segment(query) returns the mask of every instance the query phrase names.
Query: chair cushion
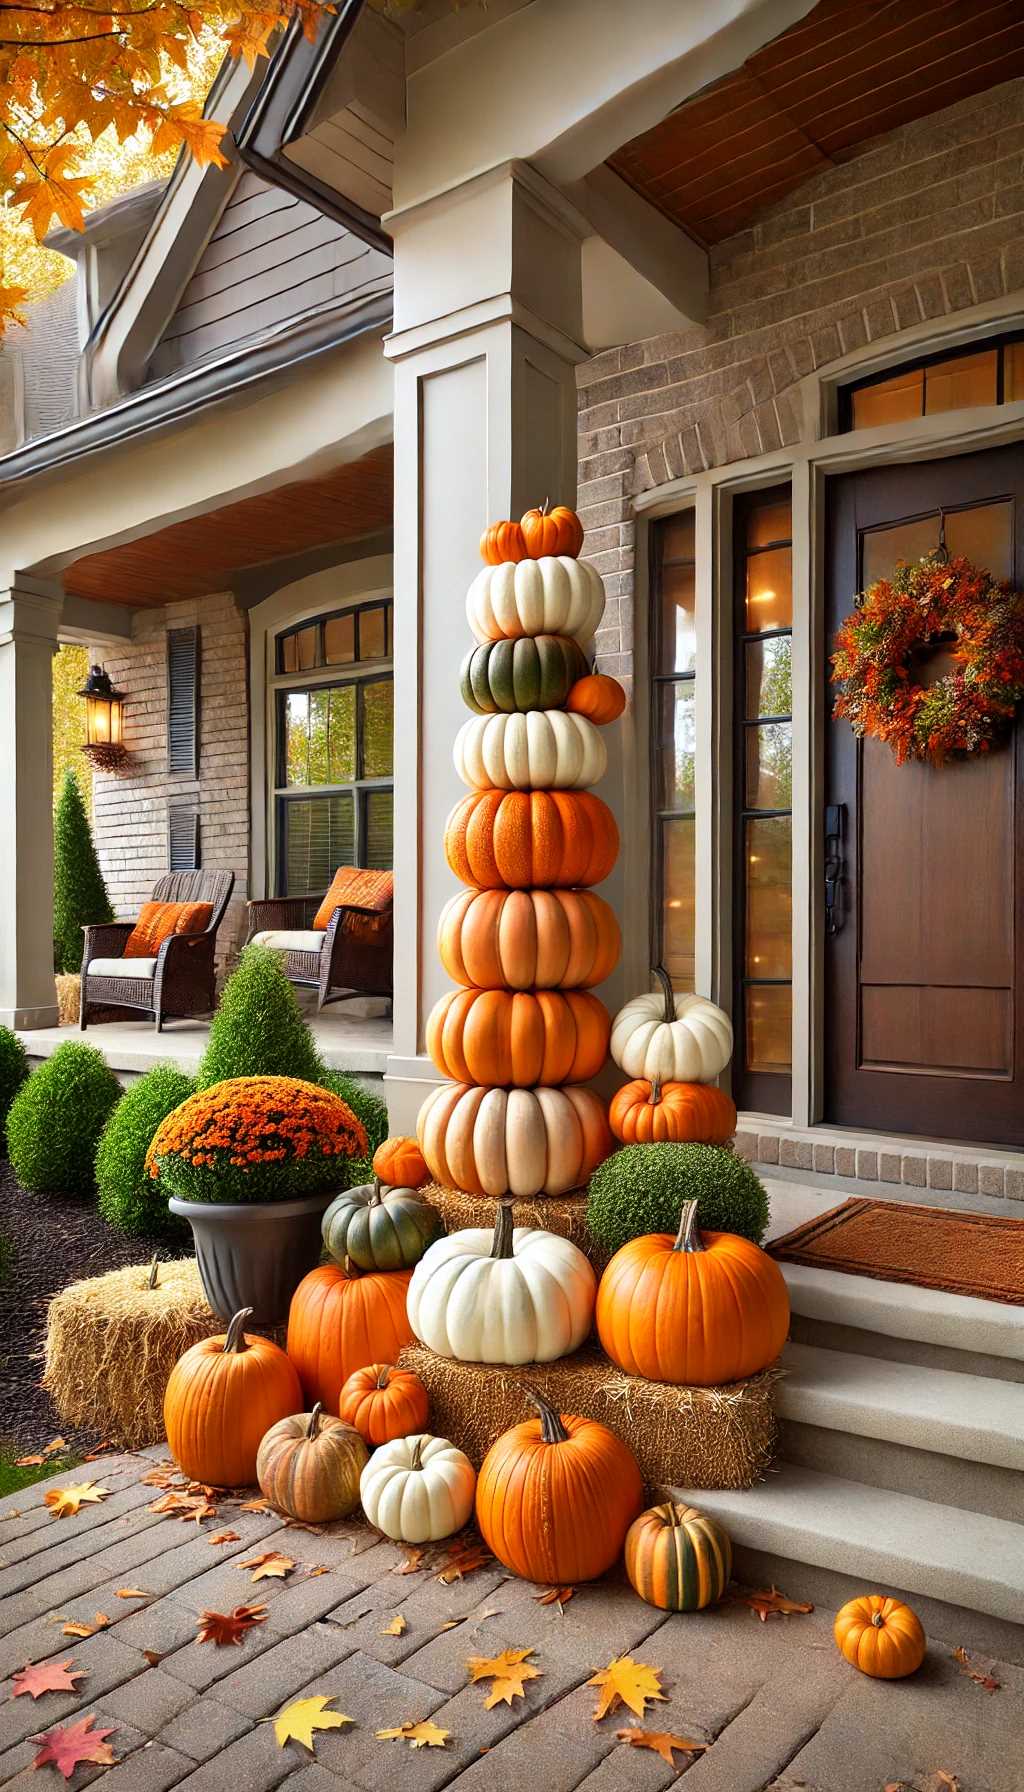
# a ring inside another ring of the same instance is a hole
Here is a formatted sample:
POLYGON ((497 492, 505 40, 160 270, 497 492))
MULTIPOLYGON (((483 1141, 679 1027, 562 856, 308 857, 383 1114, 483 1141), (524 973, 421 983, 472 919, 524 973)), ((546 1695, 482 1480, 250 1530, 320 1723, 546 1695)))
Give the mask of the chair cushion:
POLYGON ((271 929, 258 932, 253 936, 253 942, 280 951, 320 952, 326 936, 324 930, 297 930, 271 929))
POLYGON ((130 958, 98 958, 90 961, 86 972, 89 977, 99 976, 104 977, 150 979, 154 978, 157 960, 154 956, 145 957, 138 956, 130 958))
POLYGON ((162 941, 174 934, 197 935, 206 932, 212 919, 213 905, 207 902, 191 902, 171 903, 149 902, 144 904, 124 949, 125 958, 145 958, 154 955, 162 941))
POLYGON ((375 871, 351 867, 342 867, 336 871, 330 887, 314 918, 314 927, 327 928, 335 908, 352 905, 381 914, 392 908, 394 891, 394 875, 392 871, 375 871))

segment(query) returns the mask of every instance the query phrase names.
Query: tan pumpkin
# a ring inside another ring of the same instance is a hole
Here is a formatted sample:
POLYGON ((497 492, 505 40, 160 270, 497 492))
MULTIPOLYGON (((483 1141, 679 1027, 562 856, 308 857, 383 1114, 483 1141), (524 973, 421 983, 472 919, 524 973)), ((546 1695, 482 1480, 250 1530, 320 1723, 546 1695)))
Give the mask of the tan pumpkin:
POLYGON ((853 1598, 840 1609, 834 1624, 835 1640, 845 1659, 869 1677, 892 1679, 905 1677, 917 1671, 924 1659, 927 1647, 925 1634, 918 1618, 909 1606, 897 1599, 876 1594, 870 1594, 853 1598))
POLYGON ((623 1086, 612 1099, 609 1109, 609 1123, 615 1136, 627 1145, 657 1142, 724 1144, 736 1132, 737 1108, 729 1095, 712 1084, 649 1081, 638 1079, 623 1086))
POLYGON ((339 1416, 357 1429, 366 1442, 375 1447, 396 1438, 425 1431, 429 1407, 428 1394, 416 1372, 384 1364, 371 1364, 353 1372, 342 1386, 339 1403, 339 1416))
POLYGON ((401 1186, 417 1189, 427 1180, 428 1172, 415 1138, 396 1136, 384 1140, 377 1148, 372 1159, 373 1174, 380 1182, 393 1187, 401 1186))
POLYGON ((609 1155, 612 1145, 604 1101, 590 1089, 581 1087, 518 1089, 488 1088, 462 1084, 441 1084, 426 1097, 417 1120, 420 1144, 435 1182, 472 1193, 524 1198, 541 1193, 558 1195, 585 1184, 593 1170, 609 1155))
POLYGON ((438 929, 438 951, 447 973, 462 986, 489 989, 573 989, 602 983, 616 967, 622 946, 618 920, 607 901, 587 890, 530 890, 468 890, 457 893, 444 907, 438 929))
POLYGON ((619 836, 614 817, 604 801, 589 792, 545 790, 505 792, 495 789, 470 793, 455 806, 446 822, 445 851, 449 867, 464 884, 485 889, 592 886, 608 876, 618 856, 619 836))
POLYGON ((164 1396, 164 1421, 169 1447, 176 1462, 190 1478, 208 1485, 230 1487, 251 1485, 255 1478, 258 1448, 266 1430, 301 1405, 302 1392, 295 1366, 276 1344, 257 1333, 247 1338, 243 1329, 253 1310, 249 1307, 234 1314, 226 1333, 201 1340, 188 1349, 171 1370, 164 1396))
POLYGON ((608 725, 622 715, 626 706, 626 694, 621 684, 615 679, 603 674, 592 672, 579 679, 570 689, 565 706, 571 712, 582 715, 598 726, 608 725))
POLYGON ((269 1429, 260 1444, 256 1467, 258 1485, 272 1506, 302 1523, 317 1524, 348 1516, 358 1504, 360 1475, 369 1455, 364 1439, 351 1424, 324 1414, 318 1402, 311 1412, 288 1416, 269 1429))
POLYGON ((535 559, 553 555, 578 556, 583 544, 584 530, 579 516, 567 506, 559 505, 549 509, 547 499, 542 506, 528 509, 521 518, 520 527, 527 556, 535 559))
POLYGON ((433 1062, 445 1076, 457 1082, 528 1088, 581 1082, 596 1075, 606 1060, 611 1018, 599 999, 588 991, 523 991, 459 989, 441 998, 427 1019, 426 1048, 433 1062))

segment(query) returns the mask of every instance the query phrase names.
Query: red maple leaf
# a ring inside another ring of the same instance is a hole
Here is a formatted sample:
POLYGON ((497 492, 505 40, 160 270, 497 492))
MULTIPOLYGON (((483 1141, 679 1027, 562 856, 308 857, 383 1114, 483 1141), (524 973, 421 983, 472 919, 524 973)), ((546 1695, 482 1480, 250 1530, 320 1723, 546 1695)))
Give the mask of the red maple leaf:
POLYGON ((89 1714, 72 1724, 56 1728, 30 1739, 42 1745, 32 1762, 35 1769, 51 1763, 58 1769, 66 1780, 70 1780, 77 1766, 83 1762, 108 1766, 116 1763, 112 1750, 105 1739, 115 1732, 114 1728, 93 1729, 94 1714, 89 1714))
POLYGON ((12 1698, 31 1693, 33 1701, 46 1692, 75 1691, 75 1682, 85 1676, 85 1671, 73 1669, 73 1658, 59 1663, 54 1661, 27 1666, 14 1675, 12 1683, 12 1698))

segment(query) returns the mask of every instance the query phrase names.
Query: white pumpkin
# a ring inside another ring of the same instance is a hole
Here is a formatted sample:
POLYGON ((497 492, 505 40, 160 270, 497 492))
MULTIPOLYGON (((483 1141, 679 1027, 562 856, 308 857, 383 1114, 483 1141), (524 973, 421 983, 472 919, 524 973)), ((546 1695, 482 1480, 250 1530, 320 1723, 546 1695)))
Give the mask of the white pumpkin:
POLYGON ((360 1476, 360 1500, 368 1522, 393 1540, 411 1544, 429 1543, 452 1535, 466 1525, 474 1506, 476 1473, 468 1457, 447 1439, 414 1433, 383 1444, 374 1451, 360 1476))
POLYGON ((555 1360, 578 1349, 590 1331, 596 1294, 596 1275, 582 1251, 568 1239, 539 1228, 513 1227, 511 1202, 501 1202, 494 1229, 468 1228, 435 1241, 415 1267, 407 1295, 407 1315, 414 1334, 436 1354, 465 1361, 512 1365, 555 1360))
POLYGON ((655 973, 661 985, 660 992, 641 995, 627 1002, 613 1020, 609 1048, 614 1062, 630 1077, 666 1083, 672 1081, 711 1083, 729 1063, 733 1048, 733 1029, 728 1016, 710 1000, 691 993, 675 994, 665 971, 659 967, 655 973))
POLYGON ((454 748, 455 767, 464 783, 475 789, 586 789, 601 780, 607 767, 607 752, 601 732, 587 718, 560 710, 473 717, 459 729, 454 748))
POLYGON ((417 1126, 419 1145, 435 1182, 472 1193, 525 1198, 541 1193, 555 1195, 582 1186, 613 1148, 605 1102, 589 1088, 577 1085, 523 1089, 444 1083, 433 1089, 421 1106, 417 1126))
POLYGON ((470 585, 466 602, 468 622, 477 642, 549 633, 574 638, 582 644, 590 643, 604 611, 605 595, 601 577, 587 562, 562 555, 484 566, 470 585))

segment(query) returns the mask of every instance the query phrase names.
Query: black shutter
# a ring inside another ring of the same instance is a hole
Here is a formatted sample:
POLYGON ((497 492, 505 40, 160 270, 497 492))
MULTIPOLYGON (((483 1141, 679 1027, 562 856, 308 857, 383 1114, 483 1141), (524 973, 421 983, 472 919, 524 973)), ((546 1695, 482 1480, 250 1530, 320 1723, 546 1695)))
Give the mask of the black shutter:
POLYGON ((201 865, 199 808, 194 804, 171 804, 168 809, 168 869, 173 872, 199 869, 201 865))
POLYGON ((197 776, 199 757, 199 700, 200 632, 197 626, 169 629, 167 636, 168 694, 168 772, 197 776))

